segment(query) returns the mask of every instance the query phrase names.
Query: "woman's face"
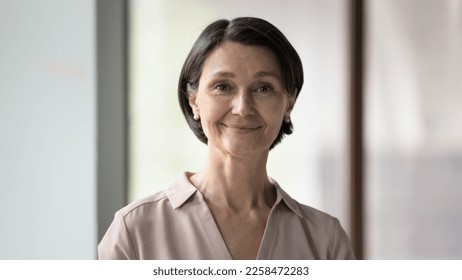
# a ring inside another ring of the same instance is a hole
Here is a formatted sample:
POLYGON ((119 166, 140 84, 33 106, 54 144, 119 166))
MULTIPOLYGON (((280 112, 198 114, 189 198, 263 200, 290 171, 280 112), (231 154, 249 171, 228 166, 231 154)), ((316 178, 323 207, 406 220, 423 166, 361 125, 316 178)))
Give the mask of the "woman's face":
POLYGON ((233 42, 225 42, 209 54, 203 67, 197 91, 189 95, 189 101, 194 113, 200 116, 200 120, 209 145, 217 148, 223 152, 235 156, 243 156, 261 152, 268 150, 278 134, 284 119, 289 116, 295 102, 295 97, 289 97, 285 89, 282 79, 281 71, 273 53, 265 48, 254 46, 249 46, 233 42))

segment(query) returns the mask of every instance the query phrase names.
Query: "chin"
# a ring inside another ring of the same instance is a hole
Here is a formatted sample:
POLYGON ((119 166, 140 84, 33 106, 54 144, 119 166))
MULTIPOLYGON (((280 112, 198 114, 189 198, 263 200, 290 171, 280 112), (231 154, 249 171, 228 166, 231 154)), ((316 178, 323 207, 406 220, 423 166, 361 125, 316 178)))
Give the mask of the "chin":
POLYGON ((258 147, 252 146, 246 146, 240 145, 236 144, 238 145, 232 145, 228 146, 223 149, 227 154, 237 157, 246 157, 259 155, 263 153, 268 153, 269 151, 269 147, 265 148, 261 146, 256 146, 258 147))

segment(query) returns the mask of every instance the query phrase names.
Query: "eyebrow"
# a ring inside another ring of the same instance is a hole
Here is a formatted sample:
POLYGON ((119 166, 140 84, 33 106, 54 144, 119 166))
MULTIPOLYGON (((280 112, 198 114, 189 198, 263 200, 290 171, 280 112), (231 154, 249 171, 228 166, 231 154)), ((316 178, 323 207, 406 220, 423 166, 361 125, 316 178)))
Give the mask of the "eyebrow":
POLYGON ((223 71, 219 71, 219 72, 212 73, 211 76, 227 77, 232 77, 230 78, 237 76, 234 73, 230 72, 223 71))
MULTIPOLYGON (((273 77, 279 80, 281 80, 280 76, 275 73, 276 72, 270 71, 259 71, 253 76, 257 78, 260 77, 273 77)), ((223 71, 219 71, 219 72, 214 73, 210 76, 215 76, 227 78, 227 77, 232 78, 236 77, 236 75, 232 72, 223 71)))
POLYGON ((257 72, 254 76, 255 77, 273 77, 279 80, 281 79, 279 75, 276 75, 278 74, 272 71, 259 71, 261 72, 257 72))

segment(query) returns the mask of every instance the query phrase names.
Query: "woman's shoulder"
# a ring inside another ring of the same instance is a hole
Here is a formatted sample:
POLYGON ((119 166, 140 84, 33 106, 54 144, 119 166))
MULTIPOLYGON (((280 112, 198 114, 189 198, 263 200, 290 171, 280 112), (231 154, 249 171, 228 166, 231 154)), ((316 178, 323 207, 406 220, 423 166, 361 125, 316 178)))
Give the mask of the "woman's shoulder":
POLYGON ((137 199, 131 202, 127 205, 120 209, 118 212, 125 216, 129 215, 130 213, 142 210, 146 210, 146 208, 155 207, 157 207, 168 202, 168 198, 166 190, 165 189, 160 191, 159 191, 150 195, 137 199))
POLYGON ((306 205, 297 201, 288 194, 276 183, 275 185, 278 192, 282 200, 288 208, 290 213, 294 213, 293 215, 299 216, 297 220, 303 223, 305 228, 310 228, 313 232, 317 232, 323 235, 325 234, 332 235, 339 231, 343 230, 338 219, 331 215, 314 207, 306 205))
POLYGON ((293 198, 280 187, 274 179, 271 179, 274 185, 278 194, 288 207, 295 213, 307 222, 318 224, 323 223, 321 224, 330 223, 328 224, 339 222, 336 218, 327 213, 317 209, 311 206, 306 205, 299 202, 293 198))
POLYGON ((302 213, 303 218, 306 219, 311 220, 315 222, 317 221, 330 222, 334 222, 339 220, 335 217, 325 212, 313 207, 300 203, 297 202, 299 206, 302 213))
POLYGON ((152 213, 154 212, 162 214, 162 212, 173 211, 185 203, 191 195, 192 196, 197 190, 189 181, 187 172, 183 172, 178 179, 168 187, 155 193, 133 201, 118 211, 118 212, 124 216, 133 215, 137 213, 143 214, 148 212, 152 213))
POLYGON ((287 207, 283 214, 283 221, 284 227, 292 226, 294 228, 299 228, 293 232, 298 232, 299 236, 312 236, 308 239, 315 241, 315 244, 310 244, 310 250, 318 254, 316 258, 325 259, 354 259, 354 255, 350 243, 346 234, 337 218, 327 213, 310 206, 300 203, 281 190, 281 197, 287 207))
POLYGON ((298 203, 300 210, 302 213, 302 219, 308 224, 312 227, 320 229, 324 228, 326 230, 330 231, 335 230, 339 230, 341 227, 339 220, 335 217, 325 212, 310 206, 304 204, 298 203))

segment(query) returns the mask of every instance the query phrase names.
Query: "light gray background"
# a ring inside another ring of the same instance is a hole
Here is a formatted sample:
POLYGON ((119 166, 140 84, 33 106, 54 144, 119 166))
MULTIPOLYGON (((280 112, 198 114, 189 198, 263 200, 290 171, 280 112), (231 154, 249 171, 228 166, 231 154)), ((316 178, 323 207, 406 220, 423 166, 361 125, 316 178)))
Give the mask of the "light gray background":
POLYGON ((91 259, 96 257, 96 246, 103 232, 98 227, 106 229, 115 210, 124 204, 125 165, 124 156, 124 99, 123 59, 121 38, 116 35, 124 29, 109 20, 111 13, 120 22, 121 1, 96 1, 92 0, 72 1, 50 0, 35 1, 19 0, 0 0, 0 212, 2 216, 0 224, 0 259, 91 259), (97 56, 99 48, 105 55, 97 56), (97 32, 107 34, 97 36, 97 32), (104 66, 112 71, 104 71, 104 66), (103 15, 97 17, 98 11, 103 15))

